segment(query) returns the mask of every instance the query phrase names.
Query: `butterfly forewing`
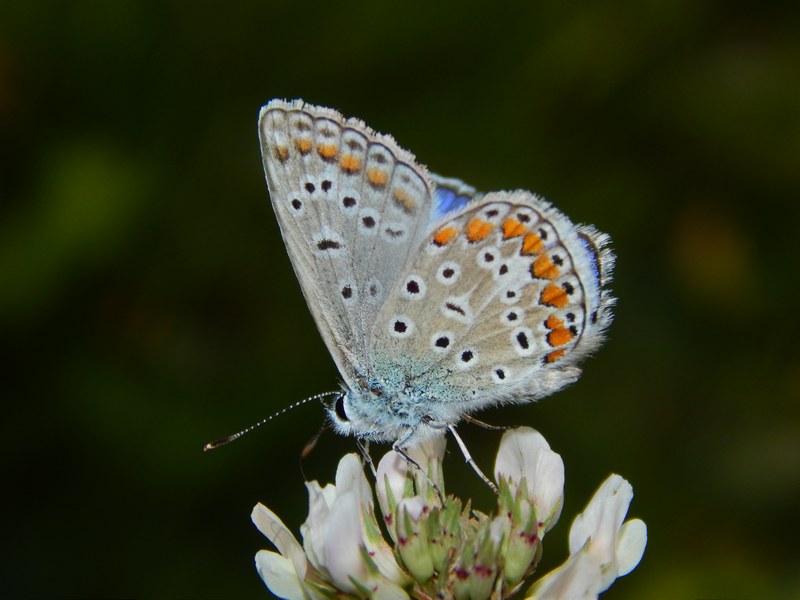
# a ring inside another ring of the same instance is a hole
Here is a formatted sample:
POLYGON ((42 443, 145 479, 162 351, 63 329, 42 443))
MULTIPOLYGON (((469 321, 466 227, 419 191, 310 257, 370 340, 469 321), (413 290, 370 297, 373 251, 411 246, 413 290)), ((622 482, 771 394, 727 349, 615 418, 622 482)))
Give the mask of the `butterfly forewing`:
POLYGON ((414 162, 413 156, 398 147, 390 137, 377 134, 357 120, 347 120, 333 110, 305 104, 301 101, 287 102, 275 100, 262 109, 259 128, 264 168, 272 202, 288 252, 308 304, 323 337, 347 385, 354 387, 358 376, 364 373, 367 354, 367 334, 372 330, 379 309, 426 233, 431 211, 431 192, 425 169, 414 162))

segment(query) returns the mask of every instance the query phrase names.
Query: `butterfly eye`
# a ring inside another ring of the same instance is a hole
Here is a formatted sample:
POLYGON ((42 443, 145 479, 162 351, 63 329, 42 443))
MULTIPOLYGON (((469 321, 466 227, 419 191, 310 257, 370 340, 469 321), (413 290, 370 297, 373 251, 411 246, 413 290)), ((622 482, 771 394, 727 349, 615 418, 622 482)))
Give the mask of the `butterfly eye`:
POLYGON ((345 422, 349 422, 349 419, 345 411, 344 404, 344 397, 340 396, 336 401, 335 406, 335 413, 341 420, 345 422))

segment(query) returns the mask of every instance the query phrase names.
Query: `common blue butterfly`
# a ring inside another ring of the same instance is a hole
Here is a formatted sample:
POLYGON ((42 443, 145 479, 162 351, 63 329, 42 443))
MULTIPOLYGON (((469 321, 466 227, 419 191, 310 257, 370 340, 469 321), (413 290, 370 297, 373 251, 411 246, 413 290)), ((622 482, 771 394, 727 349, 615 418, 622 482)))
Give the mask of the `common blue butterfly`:
POLYGON ((581 373, 576 364, 599 345, 612 318, 613 299, 607 288, 614 262, 608 236, 587 225, 577 226, 551 204, 529 191, 479 193, 462 182, 433 175, 387 135, 378 134, 358 119, 347 119, 334 110, 297 101, 273 100, 260 110, 259 128, 262 157, 269 191, 285 245, 311 313, 343 379, 342 391, 327 408, 335 430, 364 440, 389 441, 402 451, 487 406, 535 401, 575 381, 581 373))

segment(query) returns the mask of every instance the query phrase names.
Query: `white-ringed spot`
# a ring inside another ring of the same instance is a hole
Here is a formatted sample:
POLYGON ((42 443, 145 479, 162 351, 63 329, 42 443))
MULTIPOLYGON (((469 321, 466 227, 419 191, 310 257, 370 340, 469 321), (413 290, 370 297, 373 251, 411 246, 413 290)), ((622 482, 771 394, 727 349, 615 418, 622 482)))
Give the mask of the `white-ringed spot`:
POLYGON ((456 297, 452 296, 445 299, 440 308, 443 315, 456 321, 464 324, 471 325, 474 319, 473 313, 469 304, 469 294, 456 297))
POLYGON ((439 268, 436 275, 437 281, 443 285, 451 285, 458 281, 461 274, 461 268, 456 262, 448 261, 442 264, 439 268))
POLYGON ((454 334, 449 331, 441 331, 436 333, 431 337, 430 346, 433 351, 439 353, 444 353, 450 350, 454 341, 454 334))
POLYGON ((389 335, 394 338, 403 339, 410 337, 415 331, 415 326, 409 317, 402 315, 395 315, 389 319, 389 335))
POLYGON ((521 308, 515 308, 506 310, 501 316, 500 319, 502 324, 509 326, 517 326, 524 320, 525 316, 525 311, 521 308))
POLYGON ((359 212, 358 231, 364 235, 373 236, 375 235, 378 229, 379 215, 378 211, 370 207, 365 207, 359 212))
POLYGON ((479 355, 476 349, 472 348, 464 348, 456 354, 456 364, 459 369, 464 370, 471 369, 479 363, 479 355))
POLYGON ((312 239, 312 243, 314 251, 319 254, 324 254, 328 256, 337 256, 345 253, 345 245, 341 235, 326 228, 326 229, 314 235, 312 239))
POLYGON ((409 275, 403 283, 401 291, 401 297, 410 300, 418 300, 424 298, 427 291, 427 287, 424 280, 419 275, 409 275))
POLYGON ((502 255, 498 249, 494 246, 491 246, 480 249, 477 253, 476 259, 478 267, 485 269, 490 269, 496 267, 502 255))
POLYGON ((508 383, 511 375, 511 371, 506 367, 502 365, 494 367, 491 372, 491 376, 492 380, 495 384, 501 384, 508 383))
POLYGON ((531 329, 525 326, 516 328, 511 332, 510 339, 511 343, 516 353, 520 356, 526 357, 534 354, 536 347, 534 335, 531 329))
POLYGON ((524 290, 520 287, 521 288, 508 288, 500 292, 499 297, 500 301, 504 304, 509 305, 514 305, 518 303, 523 298, 523 294, 524 290))

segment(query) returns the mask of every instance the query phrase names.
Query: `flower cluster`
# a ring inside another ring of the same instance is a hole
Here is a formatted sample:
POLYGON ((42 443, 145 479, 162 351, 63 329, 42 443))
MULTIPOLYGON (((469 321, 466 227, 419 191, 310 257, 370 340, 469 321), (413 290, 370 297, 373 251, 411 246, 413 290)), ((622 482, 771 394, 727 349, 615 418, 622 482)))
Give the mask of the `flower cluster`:
MULTIPOLYGON (((485 515, 452 496, 444 496, 442 465, 446 439, 436 438, 408 452, 420 469, 392 450, 378 463, 375 488, 383 524, 376 517, 372 490, 358 455, 349 454, 341 458, 334 483, 321 487, 316 481, 308 482, 309 514, 301 528, 302 546, 274 513, 259 503, 251 516, 258 529, 269 538, 279 552, 263 550, 256 555, 256 569, 274 595, 292 600, 338 597, 393 599, 420 598, 505 598, 524 587, 541 559, 543 537, 558 522, 563 502, 564 469, 562 460, 539 433, 529 428, 518 428, 504 433, 493 472, 498 486, 498 510, 496 516, 485 515)), ((523 597, 527 598, 595 598, 618 578, 635 568, 644 552, 647 534, 643 520, 624 520, 633 495, 631 485, 618 475, 611 475, 573 522, 569 536, 570 556, 561 566, 537 579, 523 597)))

